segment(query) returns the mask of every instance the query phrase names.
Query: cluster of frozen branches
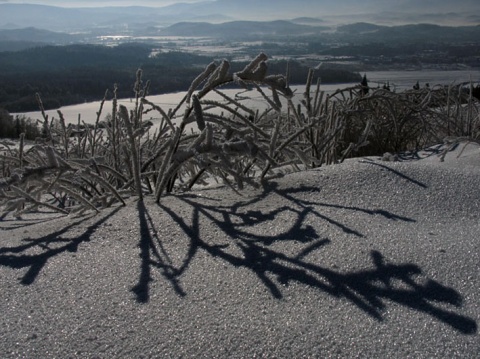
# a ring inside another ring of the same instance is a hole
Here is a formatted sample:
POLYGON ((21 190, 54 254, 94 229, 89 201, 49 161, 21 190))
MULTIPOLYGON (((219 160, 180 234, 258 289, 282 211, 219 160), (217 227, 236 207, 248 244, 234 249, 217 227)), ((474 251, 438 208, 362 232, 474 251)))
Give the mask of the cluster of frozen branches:
POLYGON ((314 85, 314 70, 310 71, 302 98, 298 102, 288 83, 288 75, 268 75, 267 55, 260 54, 240 72, 231 73, 228 61, 212 63, 193 81, 184 98, 173 110, 166 111, 147 99, 149 82, 143 83, 141 69, 137 73, 134 108, 130 110, 118 104, 114 87, 111 114, 101 119, 107 94, 102 102, 94 126, 79 123, 67 126, 62 113, 58 111, 59 121, 46 116, 39 96, 38 100, 43 116, 43 142, 26 147, 22 137, 19 146, 10 146, 7 142, 0 143, 1 172, 0 177, 0 203, 4 214, 12 212, 17 215, 43 207, 66 213, 94 211, 117 204, 125 205, 126 198, 152 195, 158 203, 165 194, 191 189, 195 185, 219 180, 237 192, 246 185, 260 186, 286 168, 297 170, 340 162, 348 156, 418 148, 433 143, 443 136, 466 136, 478 140, 480 133, 478 106, 460 87, 414 90, 398 94, 381 89, 367 91, 362 85, 342 90, 328 96, 322 91, 320 79, 314 85), (236 84, 241 87, 256 90, 266 105, 264 110, 250 108, 239 98, 229 96, 220 89, 227 84, 236 84), (158 127, 145 117, 153 111, 162 118, 158 127), (208 97, 212 93, 222 100, 214 100, 208 97))

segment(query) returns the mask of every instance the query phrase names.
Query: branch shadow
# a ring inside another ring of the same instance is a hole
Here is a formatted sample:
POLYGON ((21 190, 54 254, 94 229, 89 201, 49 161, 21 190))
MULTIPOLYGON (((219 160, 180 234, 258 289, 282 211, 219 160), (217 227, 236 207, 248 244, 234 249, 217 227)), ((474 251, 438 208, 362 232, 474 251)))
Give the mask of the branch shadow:
POLYGON ((150 296, 150 291, 149 284, 152 280, 151 269, 152 266, 160 269, 162 274, 171 284, 177 294, 182 297, 186 295, 179 282, 179 270, 175 268, 168 254, 162 244, 151 217, 143 201, 137 201, 137 208, 139 217, 140 233, 140 240, 139 244, 141 261, 139 281, 131 290, 136 296, 138 303, 148 303, 150 296))
POLYGON ((1 231, 11 231, 16 230, 20 228, 28 228, 28 227, 40 224, 48 224, 48 222, 54 221, 61 217, 65 217, 67 215, 56 213, 55 215, 51 215, 51 217, 34 219, 25 219, 21 217, 12 219, 6 219, 8 213, 3 214, 5 215, 0 215, 1 231))
POLYGON ((384 169, 416 185, 423 188, 427 188, 429 187, 425 184, 402 173, 401 172, 390 167, 386 165, 375 162, 373 160, 369 160, 365 159, 365 160, 360 161, 360 163, 367 164, 379 167, 384 169))
POLYGON ((310 216, 327 221, 346 233, 361 238, 363 234, 346 224, 319 213, 318 207, 336 208, 372 215, 382 216, 388 220, 414 222, 414 220, 382 209, 372 209, 315 202, 296 198, 294 193, 315 191, 319 188, 302 187, 295 189, 281 190, 274 184, 259 197, 229 205, 222 205, 218 203, 206 204, 204 199, 188 195, 176 196, 191 212, 191 218, 182 217, 171 208, 163 204, 158 205, 178 226, 190 240, 188 254, 181 266, 175 267, 168 261, 168 255, 163 250, 159 240, 146 231, 154 226, 144 204, 138 204, 142 234, 141 242, 142 254, 141 273, 137 286, 133 289, 139 302, 148 303, 148 290, 151 265, 161 268, 165 277, 169 280, 179 296, 187 295, 180 285, 181 277, 188 269, 197 254, 201 251, 236 268, 245 268, 252 272, 277 300, 283 298, 282 288, 294 282, 317 289, 336 298, 344 298, 375 319, 381 322, 388 301, 431 316, 463 334, 476 334, 478 325, 474 320, 443 307, 448 306, 461 307, 463 299, 457 291, 429 278, 425 278, 420 267, 412 263, 389 263, 384 254, 374 250, 370 254, 373 265, 366 269, 344 273, 307 261, 309 255, 331 244, 330 239, 321 237, 315 228, 308 224, 305 217, 310 216), (255 234, 248 230, 267 221, 271 221, 287 213, 291 219, 286 230, 279 235, 265 233, 255 234), (288 205, 262 210, 251 210, 268 195, 278 195, 287 201, 288 205), (201 235, 199 223, 206 221, 219 228, 225 241, 214 240, 201 235), (294 242, 302 246, 294 255, 271 247, 281 241, 294 242), (160 251, 154 248, 159 245, 160 251))
POLYGON ((100 226, 110 217, 114 215, 120 208, 117 208, 109 214, 101 218, 87 229, 83 234, 72 239, 62 239, 61 237, 74 227, 85 221, 84 217, 59 230, 37 239, 23 239, 24 244, 14 247, 4 247, 0 248, 0 265, 14 269, 28 269, 20 281, 21 284, 26 285, 33 284, 44 267, 51 258, 66 252, 77 252, 80 245, 90 241, 91 236, 96 230, 100 226), (33 250, 40 247, 43 251, 37 254, 24 254, 29 250, 33 250))

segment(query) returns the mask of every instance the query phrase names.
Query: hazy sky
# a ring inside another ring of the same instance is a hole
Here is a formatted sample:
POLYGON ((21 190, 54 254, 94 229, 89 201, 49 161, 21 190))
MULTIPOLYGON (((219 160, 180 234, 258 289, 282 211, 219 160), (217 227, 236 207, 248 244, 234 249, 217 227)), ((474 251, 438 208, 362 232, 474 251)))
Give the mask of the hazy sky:
POLYGON ((192 3, 201 1, 199 0, 183 0, 179 1, 169 0, 65 0, 4 0, 0 0, 0 3, 14 3, 19 4, 23 3, 48 5, 66 7, 86 7, 109 6, 133 6, 131 5, 140 6, 164 6, 169 5, 175 3, 192 3))

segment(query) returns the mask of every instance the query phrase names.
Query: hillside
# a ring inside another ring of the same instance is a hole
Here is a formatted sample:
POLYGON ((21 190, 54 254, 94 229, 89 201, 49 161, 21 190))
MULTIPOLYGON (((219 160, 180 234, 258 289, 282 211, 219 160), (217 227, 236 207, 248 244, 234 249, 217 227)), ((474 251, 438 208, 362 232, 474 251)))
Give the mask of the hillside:
POLYGON ((34 28, 35 27, 25 27, 27 28, 15 29, 0 30, 0 41, 28 41, 43 42, 47 43, 51 42, 60 43, 70 43, 78 40, 78 37, 62 32, 56 32, 34 28))

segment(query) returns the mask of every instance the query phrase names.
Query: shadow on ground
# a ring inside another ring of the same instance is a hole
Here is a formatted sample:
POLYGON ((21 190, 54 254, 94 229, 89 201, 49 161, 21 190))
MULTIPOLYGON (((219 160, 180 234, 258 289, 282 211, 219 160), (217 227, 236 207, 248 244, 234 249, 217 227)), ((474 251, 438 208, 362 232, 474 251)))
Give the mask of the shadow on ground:
MULTIPOLYGON (((238 201, 228 206, 217 200, 185 194, 175 197, 191 215, 187 216, 181 215, 164 203, 159 207, 188 238, 188 252, 183 262, 175 265, 162 241, 160 230, 156 226, 148 207, 141 201, 137 203, 139 225, 140 273, 137 284, 131 289, 139 303, 149 303, 153 271, 159 271, 168 281, 178 296, 183 297, 188 294, 182 287, 181 280, 200 251, 231 266, 248 269, 267 288, 273 297, 279 299, 283 297, 282 288, 292 282, 308 286, 337 298, 345 298, 370 316, 380 321, 389 301, 433 317, 464 334, 476 334, 478 324, 472 319, 456 313, 453 309, 462 307, 462 296, 455 290, 424 276, 420 267, 412 263, 390 263, 386 255, 377 251, 370 252, 372 265, 366 269, 348 272, 337 271, 308 260, 312 254, 330 244, 330 240, 322 237, 306 218, 325 221, 347 234, 359 238, 365 237, 361 232, 338 219, 334 219, 321 212, 321 208, 371 216, 380 216, 389 221, 415 222, 414 220, 382 209, 373 209, 310 201, 309 194, 320 190, 316 187, 302 187, 284 190, 273 183, 262 194, 253 199, 238 201), (257 235, 252 229, 265 222, 277 221, 283 221, 283 230, 281 234, 264 231, 257 235), (220 235, 214 240, 201 232, 201 223, 218 230, 220 235), (269 196, 278 196, 283 207, 269 207, 261 202, 269 196), (295 253, 282 251, 280 244, 296 243, 295 253)), ((55 256, 77 251, 80 245, 90 241, 93 233, 110 217, 115 215, 118 209, 100 218, 81 235, 73 239, 61 239, 67 232, 82 222, 82 219, 69 226, 39 239, 28 240, 16 247, 0 247, 0 266, 27 270, 20 282, 25 285, 32 284, 49 260, 55 256)), ((341 215, 344 221, 349 216, 341 215)))
POLYGON ((86 218, 80 219, 61 229, 41 238, 35 239, 23 239, 24 244, 14 247, 0 247, 0 266, 4 266, 16 269, 27 269, 25 275, 21 278, 20 282, 25 285, 32 284, 36 279, 41 271, 47 264, 50 259, 66 252, 77 252, 80 245, 91 240, 91 236, 96 230, 100 226, 110 217, 114 215, 119 209, 119 207, 107 215, 103 216, 99 220, 89 227, 85 233, 73 239, 62 239, 62 235, 66 234, 73 228, 83 222, 86 218), (27 254, 28 250, 32 250, 36 253, 27 254))
POLYGON ((382 216, 388 220, 414 222, 414 220, 382 209, 370 209, 315 202, 299 198, 296 194, 307 194, 319 189, 311 187, 283 190, 272 184, 270 189, 261 196, 229 206, 221 206, 215 201, 205 205, 206 200, 188 194, 177 197, 191 213, 190 219, 180 215, 166 205, 160 205, 161 209, 167 213, 190 240, 188 253, 184 262, 178 266, 174 266, 163 246, 148 210, 142 202, 138 203, 141 232, 140 246, 141 252, 141 274, 137 284, 133 289, 138 301, 144 303, 149 301, 149 284, 152 279, 152 267, 159 269, 180 297, 187 295, 181 285, 181 278, 200 251, 237 268, 245 268, 252 272, 269 291, 274 298, 282 299, 282 286, 295 282, 312 287, 338 298, 345 298, 372 317, 380 321, 389 301, 429 315, 446 324, 463 334, 473 334, 477 332, 477 324, 474 320, 443 308, 450 306, 458 308, 462 306, 462 296, 455 290, 423 276, 420 266, 411 263, 391 264, 383 254, 377 251, 371 251, 372 267, 348 273, 333 270, 308 261, 305 257, 331 243, 329 239, 320 237, 316 230, 305 222, 306 216, 312 216, 332 224, 347 234, 359 237, 365 236, 346 224, 320 213, 319 208, 332 208, 375 216, 382 216), (270 234, 256 235, 247 230, 263 222, 272 220, 286 212, 290 213, 288 229, 279 235, 270 234), (271 194, 280 196, 286 206, 264 210, 250 210, 271 194), (281 250, 274 250, 272 245, 281 241, 295 241, 302 244, 302 249, 294 255, 287 255, 281 250), (219 229, 225 241, 217 242, 201 234, 200 223, 208 222, 219 229))

